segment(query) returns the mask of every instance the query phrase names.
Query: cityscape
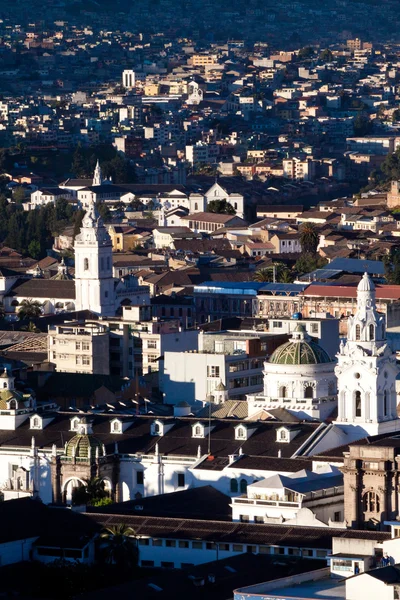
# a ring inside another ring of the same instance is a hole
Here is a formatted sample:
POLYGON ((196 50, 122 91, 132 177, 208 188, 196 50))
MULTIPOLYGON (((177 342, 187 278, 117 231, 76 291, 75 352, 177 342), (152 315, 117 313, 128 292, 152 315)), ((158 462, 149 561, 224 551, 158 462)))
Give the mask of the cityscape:
POLYGON ((213 2, 188 0, 116 1, 111 5, 101 0, 18 0, 0 3, 0 546, 1 597, 25 600, 181 599, 238 600, 399 600, 400 594, 400 20, 395 0, 306 0, 213 2))

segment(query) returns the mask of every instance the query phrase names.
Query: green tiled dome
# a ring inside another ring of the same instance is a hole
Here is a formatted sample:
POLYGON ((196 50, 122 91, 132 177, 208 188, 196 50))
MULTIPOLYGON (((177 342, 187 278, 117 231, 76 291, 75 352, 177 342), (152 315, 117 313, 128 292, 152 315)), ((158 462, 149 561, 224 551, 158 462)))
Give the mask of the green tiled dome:
POLYGON ((65 452, 66 456, 71 458, 75 455, 76 458, 89 458, 89 447, 90 449, 90 457, 95 459, 96 453, 96 448, 100 449, 99 450, 99 457, 104 455, 103 447, 101 443, 97 438, 92 435, 84 434, 77 434, 67 443, 65 452))
POLYGON ((292 339, 279 347, 274 351, 269 360, 269 363, 287 365, 307 365, 329 363, 333 361, 326 351, 309 337, 305 331, 303 326, 299 324, 294 333, 292 339))

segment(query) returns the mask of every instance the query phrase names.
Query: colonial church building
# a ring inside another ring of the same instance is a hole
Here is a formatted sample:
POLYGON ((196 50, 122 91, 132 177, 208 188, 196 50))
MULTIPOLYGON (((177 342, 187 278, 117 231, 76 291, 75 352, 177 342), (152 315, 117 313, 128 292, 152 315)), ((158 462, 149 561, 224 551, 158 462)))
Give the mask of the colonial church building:
POLYGON ((38 301, 42 306, 43 314, 52 314, 59 311, 67 312, 87 310, 102 316, 113 316, 121 305, 136 304, 138 295, 138 282, 136 278, 129 275, 117 280, 113 277, 112 254, 112 241, 102 220, 99 215, 94 200, 89 200, 87 211, 83 219, 80 233, 76 236, 74 248, 75 256, 75 279, 69 276, 67 267, 62 263, 59 267, 57 275, 50 279, 43 279, 40 275, 29 279, 18 279, 13 272, 3 275, 3 295, 0 290, 0 299, 3 303, 7 313, 18 312, 18 308, 22 301, 27 299, 38 301))
POLYGON ((320 435, 309 448, 308 454, 314 454, 349 443, 367 436, 400 431, 400 420, 397 415, 396 378, 399 372, 394 354, 386 338, 385 316, 376 311, 375 285, 366 272, 357 287, 357 310, 355 315, 349 318, 349 331, 347 340, 341 342, 336 364, 323 348, 309 337, 301 324, 297 326, 290 341, 276 349, 264 366, 264 394, 248 396, 249 415, 253 417, 257 414, 276 408, 286 409, 292 414, 305 419, 318 419, 322 421, 320 435), (328 425, 324 422, 337 408, 337 418, 328 425))

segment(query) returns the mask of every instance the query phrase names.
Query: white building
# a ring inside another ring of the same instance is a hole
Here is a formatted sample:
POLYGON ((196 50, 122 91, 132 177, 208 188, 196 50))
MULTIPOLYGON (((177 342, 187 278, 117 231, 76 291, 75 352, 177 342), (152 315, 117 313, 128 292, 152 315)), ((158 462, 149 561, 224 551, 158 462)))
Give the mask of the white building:
MULTIPOLYGON (((344 528, 343 516, 344 510, 343 476, 339 471, 328 467, 326 473, 318 473, 302 470, 287 476, 277 474, 271 477, 253 483, 247 486, 247 494, 232 498, 232 517, 233 521, 264 523, 284 523, 288 525, 300 525, 318 527, 338 526, 344 528)), ((279 436, 282 431, 290 436, 290 431, 286 432, 284 426, 276 431, 279 436)))
POLYGON ((306 419, 314 418, 324 420, 332 413, 337 404, 336 377, 334 371, 335 363, 323 348, 313 341, 306 332, 304 326, 299 323, 293 333, 290 341, 277 348, 270 358, 264 364, 264 389, 263 394, 247 397, 250 417, 261 411, 280 407, 285 408, 290 412, 306 419))
POLYGON ((100 315, 111 316, 115 314, 114 280, 112 273, 112 244, 111 239, 96 209, 95 204, 91 202, 88 210, 83 219, 80 233, 75 239, 74 249, 75 255, 75 276, 76 310, 89 309, 100 315))
POLYGON ((135 88, 135 72, 132 70, 124 70, 122 74, 122 83, 123 87, 127 89, 131 89, 135 88))

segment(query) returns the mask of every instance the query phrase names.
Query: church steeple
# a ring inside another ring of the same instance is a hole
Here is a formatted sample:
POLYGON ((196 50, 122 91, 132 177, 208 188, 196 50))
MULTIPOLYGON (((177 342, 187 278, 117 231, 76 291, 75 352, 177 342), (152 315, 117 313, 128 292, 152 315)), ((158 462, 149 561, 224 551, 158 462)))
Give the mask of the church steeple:
POLYGON ((386 341, 385 324, 385 319, 384 315, 378 313, 376 309, 376 295, 375 286, 372 280, 365 272, 357 288, 357 310, 355 316, 348 318, 348 342, 357 344, 367 348, 373 345, 381 345, 386 341))
POLYGON ((93 181, 92 185, 94 186, 98 186, 102 185, 103 181, 103 176, 99 161, 98 159, 97 161, 94 173, 93 181))
POLYGON ((385 317, 376 310, 376 287, 366 272, 357 287, 357 313, 348 319, 348 338, 346 343, 342 343, 337 357, 338 363, 335 370, 338 380, 338 395, 339 399, 337 424, 355 427, 371 435, 398 430, 399 423, 397 413, 396 390, 396 377, 398 373, 395 357, 386 339, 385 324, 385 317))
POLYGON ((90 310, 103 316, 113 316, 115 312, 115 302, 114 281, 112 269, 112 244, 111 239, 92 198, 89 204, 88 209, 83 219, 80 234, 76 236, 74 245, 75 257, 75 274, 76 310, 90 310))

